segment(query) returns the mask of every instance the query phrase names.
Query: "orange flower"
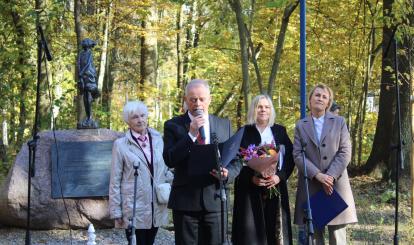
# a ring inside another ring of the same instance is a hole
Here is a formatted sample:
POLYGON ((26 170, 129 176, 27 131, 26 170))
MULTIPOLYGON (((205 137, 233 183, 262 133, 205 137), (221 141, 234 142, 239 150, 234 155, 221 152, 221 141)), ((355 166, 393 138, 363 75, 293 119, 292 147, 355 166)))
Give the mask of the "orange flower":
POLYGON ((271 156, 277 156, 278 152, 275 152, 277 151, 273 149, 269 149, 268 152, 271 156))

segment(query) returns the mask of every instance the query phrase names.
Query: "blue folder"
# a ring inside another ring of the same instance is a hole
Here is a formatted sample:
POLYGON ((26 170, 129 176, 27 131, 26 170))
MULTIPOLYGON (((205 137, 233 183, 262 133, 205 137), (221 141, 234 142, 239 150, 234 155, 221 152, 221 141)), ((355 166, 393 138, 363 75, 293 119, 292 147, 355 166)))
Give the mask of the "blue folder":
POLYGON ((222 166, 225 167, 236 157, 240 149, 240 145, 242 137, 244 133, 244 127, 243 127, 231 137, 226 141, 224 143, 220 143, 220 146, 219 144, 221 154, 222 166))
MULTIPOLYGON (((310 204, 312 212, 313 224, 315 229, 321 229, 325 226, 332 220, 347 208, 348 206, 336 190, 335 189, 331 195, 327 195, 324 190, 321 190, 316 193, 310 197, 310 204)), ((306 202, 302 206, 305 210, 307 206, 306 202)))
MULTIPOLYGON (((215 144, 197 145, 196 144, 191 146, 188 168, 188 174, 191 176, 195 176, 206 175, 210 176, 209 172, 217 167, 216 164, 216 155, 214 145, 215 144)), ((218 144, 220 152, 221 158, 221 165, 226 168, 230 162, 236 157, 239 150, 242 137, 244 132, 244 127, 226 141, 218 144)))

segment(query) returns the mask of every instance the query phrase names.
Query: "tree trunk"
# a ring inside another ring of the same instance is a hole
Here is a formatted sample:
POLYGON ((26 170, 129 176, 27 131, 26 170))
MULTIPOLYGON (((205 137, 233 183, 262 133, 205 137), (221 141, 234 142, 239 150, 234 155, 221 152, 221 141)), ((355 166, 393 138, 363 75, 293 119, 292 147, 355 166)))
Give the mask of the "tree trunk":
POLYGON ((258 64, 257 59, 258 57, 263 44, 259 45, 255 48, 251 37, 251 33, 249 29, 246 26, 246 34, 248 41, 250 53, 251 54, 250 58, 252 63, 253 63, 255 71, 257 82, 260 94, 262 94, 265 92, 263 88, 263 82, 260 69, 258 64))
MULTIPOLYGON (((14 109, 10 110, 10 117, 9 124, 10 128, 8 140, 9 143, 16 142, 17 142, 16 133, 16 124, 17 120, 16 119, 17 115, 16 114, 16 110, 12 110, 14 109)), ((13 94, 12 94, 9 99, 10 101, 10 107, 8 108, 15 108, 17 100, 16 96, 13 94)))
POLYGON ((273 88, 278 71, 279 66, 284 44, 286 34, 290 16, 299 4, 299 1, 295 1, 295 2, 290 4, 285 8, 279 33, 277 43, 275 47, 275 51, 271 72, 269 78, 268 88, 267 90, 268 94, 272 99, 273 92, 273 88))
POLYGON ((235 95, 234 91, 237 85, 238 84, 235 84, 222 102, 218 107, 214 113, 214 115, 219 116, 222 114, 226 105, 226 104, 230 103, 235 95))
MULTIPOLYGON (((116 48, 116 42, 114 42, 114 46, 111 50, 109 55, 107 57, 106 66, 107 66, 105 70, 106 74, 103 82, 101 103, 102 105, 102 110, 104 114, 101 120, 101 127, 111 129, 111 102, 113 87, 115 76, 112 75, 112 74, 116 68, 112 67, 113 59, 117 58, 112 54, 116 48)), ((116 30, 114 35, 116 35, 116 30)))
POLYGON ((362 100, 360 120, 360 124, 358 130, 358 146, 357 165, 359 166, 361 165, 362 149, 363 132, 365 120, 366 112, 366 104, 368 92, 368 86, 370 78, 367 78, 364 83, 363 88, 362 100))
POLYGON ((9 144, 8 128, 7 117, 6 110, 2 109, 2 141, 5 146, 8 146, 9 144))
POLYGON ((18 49, 17 67, 19 67, 20 79, 20 85, 18 98, 19 102, 18 128, 17 130, 16 145, 19 146, 21 145, 24 139, 24 131, 27 125, 26 124, 27 115, 26 104, 27 94, 29 87, 29 83, 30 77, 26 72, 26 68, 29 63, 29 52, 26 52, 27 49, 25 41, 25 32, 23 27, 24 23, 21 22, 21 17, 15 10, 11 10, 10 14, 12 18, 14 30, 16 33, 16 38, 15 42, 18 49))
MULTIPOLYGON (((51 112, 52 102, 51 94, 53 93, 51 90, 49 94, 49 84, 52 80, 52 74, 49 66, 45 58, 43 59, 45 51, 41 46, 40 40, 41 42, 40 34, 38 34, 37 39, 38 49, 42 48, 43 49, 42 53, 38 53, 38 55, 37 59, 42 59, 41 64, 40 86, 40 91, 39 89, 40 94, 38 122, 39 123, 38 128, 39 130, 46 129, 50 129, 52 126, 52 116, 51 112)), ((41 18, 39 12, 36 16, 36 26, 41 26, 45 34, 48 34, 47 30, 43 27, 41 18)), ((35 0, 35 9, 44 9, 44 0, 35 0)), ((51 48, 51 43, 48 35, 45 35, 49 48, 51 48)), ((39 67, 36 68, 39 69, 39 67)))
MULTIPOLYGON (((139 97, 141 101, 143 101, 152 96, 145 96, 145 88, 146 84, 153 86, 156 86, 157 76, 157 58, 158 54, 157 45, 157 36, 156 31, 154 31, 157 21, 157 6, 152 6, 150 12, 147 16, 147 20, 143 20, 141 26, 146 34, 141 37, 141 49, 140 78, 140 86, 139 97)), ((156 103, 156 101, 152 101, 147 103, 149 104, 156 103)))
POLYGON ((243 84, 242 85, 243 90, 244 104, 245 112, 247 112, 250 104, 251 99, 250 88, 249 74, 248 57, 248 46, 247 41, 245 24, 243 18, 242 6, 241 5, 240 0, 229 0, 229 2, 234 12, 235 12, 238 29, 240 46, 242 75, 243 84))
POLYGON ((85 1, 86 3, 86 13, 89 15, 94 15, 96 12, 96 0, 87 0, 85 1))
POLYGON ((100 65, 98 79, 97 83, 99 91, 102 91, 104 78, 106 71, 105 73, 107 57, 108 45, 109 32, 110 24, 110 11, 112 6, 111 2, 107 8, 105 16, 106 18, 104 30, 104 36, 100 61, 100 65))
POLYGON ((362 145, 363 131, 365 122, 366 110, 366 104, 367 100, 369 83, 371 82, 374 65, 375 59, 379 53, 380 49, 380 46, 376 48, 376 42, 375 23, 372 23, 371 29, 371 33, 369 53, 368 63, 367 66, 364 79, 364 98, 362 108, 362 112, 361 123, 359 128, 358 137, 358 155, 357 162, 359 167, 361 165, 362 151, 362 145))
POLYGON ((6 147, 1 139, 0 140, 0 159, 1 167, 5 166, 7 162, 7 154, 6 147))
MULTIPOLYGON (((196 50, 199 45, 200 37, 201 33, 200 32, 205 22, 202 21, 200 17, 202 14, 201 4, 199 4, 196 0, 194 3, 194 8, 196 9, 195 13, 193 17, 193 25, 192 29, 194 34, 193 35, 193 40, 191 49, 196 50)), ((195 71, 196 69, 196 62, 193 62, 190 69, 191 71, 195 71)), ((190 78, 191 80, 196 78, 194 73, 192 73, 190 78)))
MULTIPOLYGON (((355 122, 352 124, 352 128, 350 128, 350 131, 352 143, 351 164, 357 166, 358 166, 358 161, 355 160, 357 151, 361 145, 356 144, 359 139, 359 134, 358 136, 359 129, 363 127, 361 124, 361 116, 363 100, 365 100, 365 96, 367 92, 367 81, 364 76, 362 92, 359 96, 357 107, 356 114, 355 122)), ((364 2, 364 7, 363 30, 363 37, 366 33, 366 6, 364 2)), ((370 52, 368 48, 368 54, 364 63, 364 67, 365 75, 369 65, 368 65, 370 58, 369 56, 370 52)), ((372 28, 368 37, 368 45, 366 46, 370 47, 371 40, 372 36, 372 28)), ((366 55, 365 54, 365 42, 363 42, 363 49, 362 56, 366 55)), ((352 91, 352 98, 356 97, 354 89, 352 91)), ((352 122, 352 117, 349 121, 352 122)), ((355 84, 355 80, 354 82, 353 86, 355 84)), ((350 53, 349 56, 350 59, 350 53)))
POLYGON ((356 116, 354 124, 353 122, 353 127, 351 132, 352 146, 352 150, 351 163, 356 164, 354 165, 358 166, 358 162, 359 161, 355 160, 357 151, 360 146, 357 142, 359 139, 359 131, 361 127, 362 129, 362 120, 361 120, 363 108, 362 109, 363 101, 366 99, 365 96, 367 92, 367 84, 365 80, 362 88, 362 92, 359 97, 358 102, 356 116))
POLYGON ((356 116, 355 121, 352 125, 352 128, 349 129, 352 143, 351 163, 350 164, 352 165, 356 165, 357 167, 357 163, 355 159, 358 146, 356 143, 357 141, 357 137, 358 129, 361 127, 360 124, 361 107, 363 95, 365 91, 363 89, 363 92, 360 96, 358 101, 359 101, 356 112, 356 116))
MULTIPOLYGON (((411 173, 411 217, 412 223, 414 220, 414 141, 413 143, 414 137, 414 104, 412 99, 410 100, 411 114, 411 137, 407 141, 407 149, 411 150, 408 156, 410 161, 411 173)), ((406 34, 404 39, 405 41, 405 46, 408 50, 407 54, 408 60, 409 74, 408 78, 409 80, 411 95, 414 91, 414 39, 412 35, 406 34)), ((414 25, 414 15, 412 12, 409 17, 410 22, 412 28, 414 25)), ((414 2, 412 2, 407 4, 412 10, 414 7, 414 2)))
MULTIPOLYGON (((110 57, 108 57, 107 66, 106 70, 107 74, 106 78, 104 82, 102 93, 102 101, 103 109, 106 114, 106 120, 105 120, 107 128, 111 128, 111 107, 113 87, 114 83, 118 76, 119 70, 119 62, 120 53, 119 42, 115 41, 112 48, 110 50, 110 57)), ((118 40, 120 36, 120 31, 117 27, 114 32, 114 40, 118 40)))
MULTIPOLYGON (((81 7, 82 1, 80 0, 74 0, 74 13, 75 29, 77 44, 77 53, 75 63, 76 65, 78 60, 79 52, 81 49, 81 41, 85 38, 86 32, 81 21, 81 7)), ((76 107, 76 121, 79 122, 85 115, 83 104, 82 95, 78 89, 78 91, 77 96, 74 98, 76 107)), ((77 64, 75 67, 75 88, 77 87, 78 79, 78 73, 79 73, 77 64)))
MULTIPOLYGON (((355 94, 355 84, 357 71, 358 67, 352 68, 352 60, 353 62, 352 53, 352 46, 353 48, 352 42, 354 39, 353 35, 354 35, 355 30, 358 30, 357 25, 359 25, 360 15, 360 10, 354 20, 354 22, 351 27, 351 31, 348 37, 348 75, 349 81, 348 86, 349 88, 347 109, 345 118, 347 119, 347 124, 350 132, 354 132, 354 127, 352 119, 352 115, 353 105, 355 94)), ((359 4, 363 4, 364 10, 363 15, 364 13, 364 20, 363 24, 364 28, 364 37, 365 33, 366 17, 365 19, 366 11, 366 4, 370 3, 366 1, 360 1, 359 4)), ((354 155, 355 145, 353 145, 352 156, 351 164, 354 163, 354 155)), ((352 135, 350 136, 353 138, 356 136, 352 135)), ((360 6, 357 8, 360 9, 360 6)))
POLYGON ((242 93, 240 93, 239 99, 237 104, 236 115, 236 120, 237 128, 241 128, 241 126, 245 124, 245 120, 243 120, 242 115, 243 106, 243 102, 242 93))
MULTIPOLYGON (((400 106, 401 116, 401 138, 404 143, 402 150, 404 158, 403 161, 404 169, 401 173, 409 177, 410 171, 410 159, 412 140, 413 140, 411 132, 412 131, 411 126, 411 93, 412 89, 411 82, 411 73, 413 68, 411 66, 412 59, 412 55, 411 57, 413 51, 411 46, 413 39, 409 34, 405 34, 403 41, 398 43, 399 47, 398 60, 399 73, 400 91, 400 100, 401 108, 400 106)), ((394 136, 394 144, 397 144, 397 128, 398 130, 397 119, 394 122, 394 127, 393 127, 395 131, 394 136)), ((394 164, 396 162, 391 162, 390 167, 395 169, 394 164)))
MULTIPOLYGON (((392 36, 393 27, 390 27, 384 24, 383 29, 382 52, 382 63, 381 80, 379 102, 379 110, 377 124, 371 153, 366 163, 361 170, 361 174, 367 174, 371 172, 376 168, 380 166, 389 166, 389 158, 392 151, 390 149, 391 145, 392 133, 391 129, 393 125, 395 107, 394 100, 394 81, 393 72, 388 70, 387 67, 394 67, 394 60, 393 56, 394 52, 394 46, 390 44, 392 36), (388 45, 389 46, 388 53, 387 50, 388 45)), ((391 17, 393 0, 383 0, 383 15, 386 16, 391 17)), ((383 178, 390 178, 389 173, 383 178)))
POLYGON ((183 72, 182 55, 181 46, 181 42, 182 20, 182 13, 183 5, 180 4, 177 8, 176 17, 176 44, 177 66, 177 75, 176 79, 177 95, 177 100, 174 107, 174 112, 180 112, 182 105, 181 100, 182 102, 183 91, 182 86, 183 80, 182 82, 183 72))
MULTIPOLYGON (((411 151, 409 156, 411 165, 411 218, 413 222, 414 220, 414 145, 413 141, 414 137, 414 105, 413 100, 410 101, 411 109, 411 137, 409 145, 411 144, 411 147, 407 147, 407 148, 412 150, 411 151)), ((414 90, 414 39, 411 37, 407 37, 410 41, 408 57, 409 57, 409 67, 411 67, 410 72, 410 76, 409 76, 411 88, 411 94, 413 94, 414 93, 413 88, 414 90)), ((411 17, 414 19, 414 16, 411 17)))
POLYGON ((7 123, 6 112, 3 108, 1 111, 2 119, 2 128, 1 133, 2 131, 2 136, 0 140, 0 160, 1 160, 3 164, 7 162, 7 155, 8 137, 8 132, 7 123))
MULTIPOLYGON (((145 46, 146 38, 144 33, 140 38, 140 79, 139 83, 138 96, 139 100, 144 101, 145 99, 144 89, 145 87, 145 83, 148 78, 147 77, 146 68, 145 64, 148 59, 148 57, 147 50, 145 46)), ((141 21, 141 27, 143 31, 146 31, 146 20, 141 21)))
MULTIPOLYGON (((356 72, 353 72, 351 67, 352 59, 351 51, 352 49, 352 33, 351 33, 348 38, 348 75, 349 79, 348 86, 349 90, 348 101, 346 116, 348 124, 348 128, 351 133, 353 132, 354 124, 353 126, 352 119, 352 112, 354 96, 355 82, 355 77, 354 77, 356 72)), ((353 161, 354 155, 354 146, 353 148, 351 164, 355 161, 353 161)), ((355 136, 351 135, 352 139, 353 138, 355 136)))
POLYGON ((194 10, 196 6, 197 1, 195 0, 194 0, 189 3, 190 6, 185 29, 186 35, 185 47, 183 55, 183 72, 181 86, 181 90, 178 91, 182 93, 180 95, 179 93, 177 98, 181 105, 182 103, 183 105, 183 96, 185 93, 185 87, 189 79, 188 72, 189 74, 190 53, 191 48, 193 43, 193 40, 192 29, 194 25, 194 10))

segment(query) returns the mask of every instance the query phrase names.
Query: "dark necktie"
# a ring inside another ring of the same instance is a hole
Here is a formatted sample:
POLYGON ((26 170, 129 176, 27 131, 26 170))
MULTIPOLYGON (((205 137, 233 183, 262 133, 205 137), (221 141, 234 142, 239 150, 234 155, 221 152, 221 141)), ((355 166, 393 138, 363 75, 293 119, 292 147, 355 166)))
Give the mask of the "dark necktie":
POLYGON ((196 140, 199 145, 204 145, 205 143, 205 139, 202 138, 200 132, 197 136, 196 140))

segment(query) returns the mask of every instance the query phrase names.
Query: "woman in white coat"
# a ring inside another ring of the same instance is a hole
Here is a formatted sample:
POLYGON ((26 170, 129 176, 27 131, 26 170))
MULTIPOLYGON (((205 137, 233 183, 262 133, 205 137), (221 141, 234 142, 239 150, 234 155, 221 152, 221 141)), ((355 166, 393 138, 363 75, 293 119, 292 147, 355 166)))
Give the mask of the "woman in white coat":
POLYGON ((130 239, 132 234, 131 229, 128 229, 132 219, 133 209, 134 183, 134 165, 138 167, 138 175, 136 195, 136 240, 138 245, 152 245, 159 227, 168 223, 167 203, 158 203, 156 195, 155 188, 158 184, 170 181, 172 177, 165 164, 162 156, 163 146, 163 142, 161 134, 155 130, 147 127, 148 123, 148 109, 142 102, 136 101, 126 103, 123 110, 123 119, 128 124, 129 128, 124 137, 117 139, 114 143, 112 151, 112 165, 109 192, 109 205, 110 217, 115 220, 115 228, 126 228, 126 234, 129 244, 131 245, 130 239))

